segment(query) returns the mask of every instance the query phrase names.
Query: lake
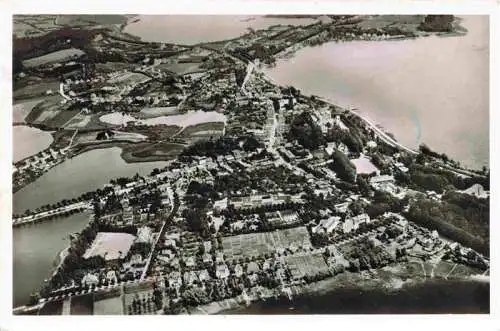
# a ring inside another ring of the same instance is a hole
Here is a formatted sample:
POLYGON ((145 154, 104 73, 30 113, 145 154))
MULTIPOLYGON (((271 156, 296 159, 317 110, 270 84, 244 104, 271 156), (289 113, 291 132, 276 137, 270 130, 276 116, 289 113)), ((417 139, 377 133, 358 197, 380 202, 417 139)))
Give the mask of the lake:
POLYGON ((425 143, 439 152, 444 152, 468 167, 479 168, 489 164, 489 23, 488 16, 464 16, 462 25, 469 30, 467 36, 430 37, 408 40, 370 42, 362 41, 339 43, 331 42, 320 46, 301 49, 291 58, 278 60, 275 67, 264 69, 265 73, 282 85, 293 85, 305 93, 326 97, 342 106, 354 106, 362 113, 394 134, 397 140, 411 148, 417 148, 420 143, 425 143))
POLYGON ((252 28, 256 30, 268 28, 273 25, 283 24, 284 25, 307 25, 316 22, 316 19, 306 18, 286 18, 255 16, 215 15, 139 15, 139 21, 126 26, 124 32, 140 37, 144 41, 154 42, 175 43, 190 45, 199 43, 216 41, 235 38, 245 34, 249 32, 248 28, 252 28))
MULTIPOLYGON (((77 156, 51 169, 36 181, 30 184, 14 194, 13 199, 13 213, 21 213, 28 209, 33 209, 48 203, 54 203, 64 199, 77 197, 86 192, 101 188, 111 179, 124 176, 130 177, 136 174, 147 175, 155 168, 163 168, 168 162, 127 163, 120 157, 121 149, 114 147, 103 149, 96 149, 77 156)), ((88 221, 88 214, 82 213, 68 217, 13 229, 13 266, 14 276, 13 281, 14 305, 26 304, 30 293, 38 289, 54 268, 54 262, 61 250, 67 246, 69 234, 81 231, 88 221)))
POLYGON ((73 233, 81 231, 89 221, 89 213, 79 213, 66 218, 60 218, 31 225, 15 228, 13 229, 13 305, 16 306, 22 305, 27 303, 31 293, 39 290, 44 283, 44 279, 48 279, 55 268, 55 263, 59 253, 69 244, 69 235, 73 233))
POLYGON ((13 162, 16 162, 28 157, 34 155, 43 150, 49 147, 53 141, 53 137, 49 132, 43 131, 37 128, 21 125, 17 125, 12 127, 13 141, 13 162))
POLYGON ((168 163, 164 162, 127 163, 120 157, 121 149, 117 147, 97 149, 81 154, 58 165, 51 169, 34 182, 26 186, 14 194, 13 199, 13 213, 21 213, 28 209, 33 209, 48 203, 54 203, 64 199, 69 199, 77 197, 86 192, 101 188, 113 178, 122 177, 129 177, 134 176, 137 172, 141 175, 147 175, 155 168, 162 168, 168 163))
POLYGON ((286 298, 276 299, 272 298, 262 302, 256 302, 247 307, 228 312, 224 312, 221 314, 265 314, 269 315, 276 314, 448 314, 452 313, 469 314, 488 314, 490 310, 490 304, 489 283, 471 281, 467 280, 429 280, 413 285, 405 285, 402 289, 390 292, 386 290, 368 290, 361 288, 342 288, 323 294, 298 296, 291 301, 286 298))

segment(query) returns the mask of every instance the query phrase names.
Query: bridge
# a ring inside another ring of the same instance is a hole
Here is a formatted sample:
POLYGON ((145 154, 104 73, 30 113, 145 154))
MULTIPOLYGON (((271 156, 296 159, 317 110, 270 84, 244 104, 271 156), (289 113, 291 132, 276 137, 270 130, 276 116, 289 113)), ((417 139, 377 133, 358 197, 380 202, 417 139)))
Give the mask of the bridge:
POLYGON ((43 211, 38 213, 20 217, 13 219, 13 227, 19 226, 25 224, 34 223, 41 220, 46 218, 60 215, 74 210, 85 209, 91 209, 92 205, 87 201, 82 201, 84 202, 79 202, 65 206, 59 207, 54 209, 43 211))

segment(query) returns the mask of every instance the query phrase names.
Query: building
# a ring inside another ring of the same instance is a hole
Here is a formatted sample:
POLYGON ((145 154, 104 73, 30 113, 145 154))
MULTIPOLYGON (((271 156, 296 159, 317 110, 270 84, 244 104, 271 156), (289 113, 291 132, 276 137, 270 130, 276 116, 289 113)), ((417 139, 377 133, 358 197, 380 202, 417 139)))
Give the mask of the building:
POLYGON ((170 273, 168 279, 169 287, 175 288, 179 288, 182 286, 182 282, 181 273, 177 271, 174 271, 170 273))
POLYGON ((198 277, 194 271, 189 271, 191 272, 186 271, 184 274, 183 278, 185 286, 186 285, 191 285, 196 281, 198 280, 198 277))
POLYGON ((216 254, 215 259, 216 263, 223 263, 224 261, 224 255, 221 251, 217 251, 216 254))
POLYGON ((249 262, 247 266, 247 273, 256 273, 260 271, 260 269, 257 263, 252 261, 253 262, 249 262))
POLYGON ((239 264, 237 264, 234 269, 234 273, 236 277, 241 277, 243 274, 243 269, 241 265, 239 264))
POLYGON ((152 243, 153 239, 153 233, 151 228, 146 226, 145 226, 138 229, 136 242, 151 243, 152 243))
POLYGON ((206 269, 202 269, 204 270, 199 271, 198 275, 198 279, 201 281, 203 281, 210 280, 211 278, 207 270, 206 269))
POLYGON ((348 208, 350 203, 348 202, 342 202, 344 203, 336 204, 334 207, 336 212, 339 213, 347 213, 348 208))
POLYGON ((195 266, 195 261, 194 257, 190 256, 186 258, 185 263, 186 267, 191 267, 195 266))
POLYGON ((216 277, 220 279, 224 279, 228 277, 229 275, 229 270, 226 264, 219 264, 221 265, 217 265, 216 270, 216 277))
POLYGON ((343 224, 343 229, 344 233, 348 233, 354 230, 357 230, 361 224, 370 222, 370 217, 366 214, 361 214, 347 219, 346 219, 344 223, 343 224))
POLYGON ((98 276, 90 273, 88 273, 83 277, 82 281, 82 285, 85 286, 85 285, 89 286, 94 285, 94 286, 98 285, 99 281, 98 276))
POLYGON ((370 184, 373 186, 384 184, 393 184, 395 181, 394 177, 391 175, 379 175, 381 176, 376 176, 371 178, 370 180, 370 184))
POLYGON ((219 200, 214 202, 214 210, 220 211, 228 209, 227 208, 228 200, 229 199, 225 198, 221 200, 219 200))
POLYGON ((465 190, 461 191, 458 192, 462 193, 472 195, 478 198, 488 198, 489 194, 489 191, 485 191, 482 185, 476 183, 469 188, 465 190))
POLYGON ((331 218, 321 220, 318 225, 314 228, 313 227, 313 232, 324 231, 327 233, 330 233, 337 228, 340 224, 340 217, 335 216, 329 217, 331 218))

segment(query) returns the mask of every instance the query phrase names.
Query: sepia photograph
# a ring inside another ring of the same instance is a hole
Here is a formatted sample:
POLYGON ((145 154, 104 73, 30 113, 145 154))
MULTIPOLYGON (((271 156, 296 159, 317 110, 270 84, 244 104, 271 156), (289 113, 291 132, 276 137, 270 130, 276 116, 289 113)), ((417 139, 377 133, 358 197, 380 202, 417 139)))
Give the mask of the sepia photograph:
POLYGON ((452 14, 311 14, 226 15, 20 14, 12 15, 12 124, 12 225, 12 315, 216 315, 490 314, 490 15, 452 14))

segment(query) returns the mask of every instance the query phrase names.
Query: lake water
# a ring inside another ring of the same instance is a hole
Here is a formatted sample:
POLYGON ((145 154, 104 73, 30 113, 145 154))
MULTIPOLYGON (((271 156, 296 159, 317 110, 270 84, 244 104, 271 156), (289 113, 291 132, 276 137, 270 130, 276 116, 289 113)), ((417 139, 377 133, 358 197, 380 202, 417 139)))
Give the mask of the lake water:
POLYGON ((43 131, 37 128, 21 125, 17 125, 12 127, 13 135, 13 162, 19 161, 27 157, 34 155, 43 150, 49 147, 53 140, 52 136, 49 132, 43 131))
POLYGON ((269 299, 264 302, 256 302, 245 308, 229 312, 231 314, 447 314, 451 313, 472 314, 488 314, 490 310, 490 304, 489 283, 471 281, 445 280, 429 280, 418 284, 404 287, 399 290, 390 292, 385 290, 367 290, 359 288, 344 288, 320 295, 306 295, 297 297, 290 301, 286 298, 280 299, 269 299))
POLYGON ((162 168, 168 163, 164 162, 127 163, 120 157, 121 149, 116 147, 111 148, 97 149, 79 155, 62 163, 51 169, 36 181, 28 185, 14 194, 13 201, 13 213, 21 213, 28 209, 33 209, 48 203, 54 203, 64 199, 69 199, 77 197, 86 192, 101 188, 111 180, 111 179, 124 176, 129 177, 138 173, 141 175, 149 174, 154 168, 162 168))
MULTIPOLYGON (((21 213, 28 209, 33 209, 48 203, 54 203, 64 199, 77 197, 86 192, 101 188, 111 179, 124 176, 130 177, 138 173, 142 175, 148 174, 155 168, 163 168, 167 162, 127 163, 120 157, 121 148, 115 148, 99 149, 90 151, 77 156, 51 169, 40 178, 13 195, 13 213, 21 213)), ((40 287, 53 269, 55 260, 62 249, 67 246, 67 238, 69 234, 78 232, 88 223, 88 215, 84 213, 73 215, 67 218, 50 221, 46 221, 36 224, 13 229, 13 241, 14 305, 20 305, 26 303, 31 293, 40 287)))
POLYGON ((139 15, 139 21, 126 26, 124 32, 140 37, 143 41, 188 44, 194 44, 235 38, 249 32, 248 31, 249 26, 255 30, 264 29, 276 24, 293 25, 307 25, 315 22, 316 20, 308 18, 283 18, 256 16, 212 15, 139 15))
POLYGON ((469 30, 467 36, 443 37, 434 36, 412 40, 386 41, 377 42, 359 41, 344 43, 329 43, 316 47, 300 49, 292 58, 279 60, 275 67, 263 70, 279 84, 295 86, 305 93, 326 97, 342 106, 353 106, 396 136, 398 140, 409 147, 416 148, 421 143, 426 143, 433 149, 446 154, 468 166, 478 168, 489 164, 489 21, 487 16, 465 16, 462 25, 469 30))
POLYGON ((61 218, 36 224, 21 227, 13 229, 13 305, 16 306, 26 304, 31 293, 39 290, 43 284, 45 279, 49 278, 55 267, 55 263, 59 253, 69 244, 69 235, 73 233, 81 231, 89 221, 89 213, 79 213, 66 218, 61 218))

